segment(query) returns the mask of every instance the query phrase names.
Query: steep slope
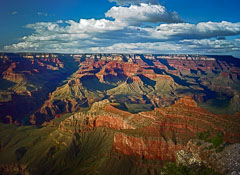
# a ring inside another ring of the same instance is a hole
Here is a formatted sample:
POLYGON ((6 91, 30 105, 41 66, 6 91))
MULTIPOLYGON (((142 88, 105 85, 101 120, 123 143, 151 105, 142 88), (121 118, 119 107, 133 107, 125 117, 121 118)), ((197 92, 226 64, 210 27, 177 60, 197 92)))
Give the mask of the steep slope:
POLYGON ((200 133, 204 131, 209 131, 213 135, 219 132, 223 132, 225 141, 232 143, 240 142, 240 132, 239 128, 240 122, 239 123, 240 118, 239 114, 228 116, 216 115, 198 107, 196 102, 189 97, 185 97, 175 102, 175 104, 169 107, 163 108, 157 108, 153 111, 143 112, 137 114, 133 114, 119 110, 114 106, 118 104, 112 104, 107 100, 102 101, 94 104, 89 112, 85 113, 77 113, 70 117, 60 123, 59 128, 61 131, 71 133, 80 132, 87 132, 99 127, 110 128, 119 131, 114 134, 114 139, 113 146, 114 150, 123 154, 151 159, 170 160, 174 160, 174 150, 182 149, 191 138, 195 138, 197 133, 200 133))
POLYGON ((40 107, 47 98, 49 93, 53 91, 59 83, 66 79, 69 75, 73 73, 76 68, 77 64, 70 56, 50 54, 32 55, 30 59, 25 55, 17 54, 7 56, 3 59, 0 60, 1 68, 0 81, 1 85, 0 92, 0 117, 1 121, 6 122, 24 123, 24 118, 29 115, 40 107))
POLYGON ((89 111, 70 114, 66 114, 47 123, 45 127, 40 128, 32 126, 18 127, 14 125, 0 125, 0 141, 1 145, 0 150, 0 170, 5 173, 9 173, 36 174, 93 174, 97 172, 99 174, 145 174, 149 172, 156 174, 160 174, 165 163, 176 160, 176 151, 187 150, 187 144, 189 140, 196 137, 196 133, 209 130, 212 136, 220 131, 224 133, 224 140, 233 143, 240 142, 240 118, 239 114, 226 116, 212 114, 198 107, 196 102, 191 97, 186 97, 177 101, 172 106, 164 108, 157 108, 152 111, 135 114, 120 110, 117 103, 112 103, 107 99, 93 104, 89 111))

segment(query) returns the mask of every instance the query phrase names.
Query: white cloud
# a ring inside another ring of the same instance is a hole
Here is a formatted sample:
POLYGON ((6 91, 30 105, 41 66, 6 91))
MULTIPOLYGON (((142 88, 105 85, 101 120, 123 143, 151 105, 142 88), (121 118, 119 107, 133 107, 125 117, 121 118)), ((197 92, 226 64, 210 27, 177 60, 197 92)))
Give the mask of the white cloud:
POLYGON ((40 34, 44 34, 44 32, 57 33, 65 33, 66 31, 67 30, 63 27, 60 27, 57 21, 56 23, 54 22, 36 22, 38 23, 30 24, 26 25, 26 27, 34 30, 36 34, 37 33, 40 34))
POLYGON ((156 32, 153 34, 155 34, 161 37, 167 36, 189 38, 208 38, 222 36, 228 36, 239 35, 240 33, 240 22, 236 23, 226 22, 227 21, 223 21, 219 23, 217 22, 202 22, 195 25, 195 24, 184 23, 172 24, 162 24, 156 28, 156 32))
POLYGON ((104 16, 114 18, 116 21, 120 21, 128 24, 129 25, 135 25, 140 23, 149 22, 154 23, 158 22, 173 23, 182 22, 182 20, 181 20, 176 12, 168 12, 166 8, 164 6, 158 5, 154 5, 141 3, 140 5, 132 5, 129 7, 115 7, 117 6, 112 7, 109 11, 104 14, 106 15, 104 16))
POLYGON ((131 28, 135 30, 138 30, 138 33, 140 33, 145 37, 143 38, 151 39, 155 38, 154 39, 159 41, 166 40, 172 40, 193 39, 205 39, 210 38, 225 39, 225 37, 230 36, 235 36, 240 35, 240 22, 236 23, 226 22, 227 21, 224 21, 220 22, 203 22, 196 24, 185 23, 167 24, 161 24, 158 26, 154 28, 148 28, 150 27, 145 28, 136 26, 136 27, 132 26, 131 28))
POLYGON ((200 40, 183 40, 179 42, 181 43, 188 46, 189 48, 189 49, 201 52, 212 53, 224 53, 240 51, 240 39, 228 40, 217 40, 204 39, 200 40))
POLYGON ((25 41, 24 42, 16 43, 18 44, 13 44, 10 46, 5 46, 5 49, 8 50, 17 50, 21 49, 24 50, 28 50, 32 51, 37 49, 38 47, 39 49, 39 45, 38 43, 34 43, 25 41))
POLYGON ((204 39, 202 40, 182 40, 178 42, 172 42, 168 41, 160 42, 149 43, 151 42, 143 43, 121 43, 113 44, 112 46, 104 47, 95 47, 93 52, 101 52, 112 53, 116 52, 123 53, 189 53, 210 54, 226 54, 238 52, 240 51, 240 39, 236 39, 231 41, 223 40, 214 40, 204 39))
POLYGON ((138 5, 142 3, 151 4, 158 4, 160 3, 156 0, 108 0, 111 2, 116 2, 117 4, 122 6, 127 5, 138 5))
POLYGON ((59 20, 55 22, 59 24, 61 24, 65 22, 63 20, 59 20))
POLYGON ((67 21, 68 24, 70 24, 70 26, 68 29, 69 32, 72 33, 95 33, 93 32, 100 33, 110 31, 119 30, 125 28, 123 27, 127 27, 122 23, 117 21, 111 21, 104 19, 97 20, 93 19, 80 19, 79 23, 71 20, 67 21))
POLYGON ((22 37, 22 42, 5 47, 5 50, 12 51, 34 51, 67 52, 73 52, 80 51, 89 52, 98 50, 102 52, 112 51, 113 52, 149 52, 162 52, 165 50, 169 52, 195 51, 200 52, 234 52, 239 51, 240 42, 239 39, 230 41, 228 40, 219 40, 219 38, 234 35, 240 34, 239 23, 222 22, 218 23, 209 22, 196 24, 183 23, 177 24, 162 24, 154 28, 147 28, 132 26, 127 26, 116 21, 111 21, 104 19, 97 20, 93 19, 82 19, 78 22, 70 21, 52 23, 54 22, 41 22, 27 25, 27 27, 34 30, 34 34, 22 37))
POLYGON ((128 7, 112 7, 105 15, 113 18, 113 20, 105 19, 81 19, 77 21, 70 20, 66 21, 59 20, 56 22, 39 22, 25 26, 33 30, 32 34, 23 37, 20 42, 4 47, 5 51, 28 51, 51 52, 63 52, 67 53, 88 52, 123 52, 127 53, 131 52, 136 53, 218 53, 240 53, 240 39, 234 39, 230 40, 229 36, 236 36, 240 35, 240 22, 234 23, 224 21, 220 22, 201 22, 197 24, 183 23, 170 23, 181 21, 176 14, 168 12, 164 6, 158 5, 147 4, 132 5, 128 7), (154 27, 156 22, 166 22, 154 27))
POLYGON ((27 27, 34 30, 34 34, 22 37, 22 42, 5 47, 6 50, 13 50, 17 51, 28 50, 43 50, 45 49, 55 51, 61 49, 68 52, 75 50, 81 49, 85 50, 89 48, 110 48, 114 46, 118 46, 119 43, 123 44, 124 43, 129 46, 129 43, 149 43, 143 47, 141 44, 134 45, 144 50, 148 50, 147 46, 159 50, 159 47, 153 47, 150 43, 163 43, 176 42, 170 44, 176 46, 183 45, 187 45, 188 49, 198 49, 198 46, 203 48, 211 44, 211 48, 221 50, 216 47, 224 47, 230 51, 237 50, 239 44, 238 40, 234 41, 235 47, 232 47, 231 42, 227 40, 219 40, 218 38, 221 37, 236 35, 240 34, 240 23, 221 22, 217 23, 210 22, 195 24, 184 23, 176 24, 162 24, 154 28, 147 28, 132 26, 127 26, 123 23, 116 21, 111 21, 104 19, 97 20, 93 19, 85 20, 87 19, 82 19, 78 22, 72 21, 66 21, 65 23, 41 22, 27 25, 27 27), (203 40, 210 38, 217 38, 215 41, 211 40, 203 40), (195 40, 197 39, 204 39, 202 40, 195 40), (215 43, 215 47, 213 47, 215 43))

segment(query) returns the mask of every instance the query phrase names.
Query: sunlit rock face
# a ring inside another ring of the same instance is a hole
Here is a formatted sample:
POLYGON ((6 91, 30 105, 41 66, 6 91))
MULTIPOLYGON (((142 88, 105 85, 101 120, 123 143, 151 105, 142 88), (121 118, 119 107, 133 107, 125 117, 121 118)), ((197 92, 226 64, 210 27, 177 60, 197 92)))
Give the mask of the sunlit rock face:
POLYGON ((134 156, 138 157, 142 159, 149 159, 162 160, 175 161, 175 157, 174 152, 184 148, 184 146, 180 144, 175 144, 173 141, 169 140, 167 141, 160 137, 161 138, 150 139, 152 138, 137 137, 129 136, 122 134, 115 134, 114 139, 113 147, 116 151, 126 155, 134 156))

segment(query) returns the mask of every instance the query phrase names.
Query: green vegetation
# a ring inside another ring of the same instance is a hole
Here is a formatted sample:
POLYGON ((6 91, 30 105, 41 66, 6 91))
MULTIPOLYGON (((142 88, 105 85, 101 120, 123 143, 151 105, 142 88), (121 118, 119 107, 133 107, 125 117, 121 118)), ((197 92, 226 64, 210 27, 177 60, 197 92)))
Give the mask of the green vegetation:
POLYGON ((192 167, 192 168, 181 165, 177 165, 174 163, 167 163, 163 169, 164 174, 169 175, 219 175, 221 174, 217 173, 213 170, 208 168, 203 167, 195 168, 197 167, 192 167))
POLYGON ((224 142, 224 134, 220 131, 219 131, 213 136, 211 136, 210 131, 204 131, 206 132, 197 133, 197 139, 204 140, 204 141, 212 143, 214 148, 215 148, 217 152, 221 152, 224 148, 223 144, 224 142))
POLYGON ((202 140, 207 141, 207 140, 210 136, 210 132, 209 131, 205 131, 205 132, 198 133, 196 134, 197 138, 198 139, 202 140))
MULTIPOLYGON (((124 174, 129 175, 140 175, 151 174, 152 171, 160 175, 161 167, 161 161, 147 160, 141 160, 136 157, 126 156, 118 153, 112 152, 113 135, 114 131, 110 129, 100 128, 87 132, 73 134, 57 130, 55 127, 44 127, 40 128, 35 126, 30 126, 18 127, 14 125, 10 125, 0 124, 0 165, 13 165, 17 164, 22 165, 27 165, 27 170, 30 174, 39 175, 43 174, 48 175, 59 174, 63 175, 92 174, 108 175, 109 174, 120 175, 124 174), (155 168, 151 167, 155 164, 155 168), (144 166, 139 166, 140 163, 144 166)), ((2 172, 11 174, 13 172, 2 172)))
POLYGON ((224 141, 223 136, 224 136, 223 133, 220 132, 218 133, 214 136, 208 139, 209 142, 212 143, 215 148, 219 147, 222 143, 223 144, 224 141))
POLYGON ((17 127, 13 125, 0 124, 0 143, 1 147, 0 154, 0 165, 4 165, 8 164, 12 165, 17 164, 28 165, 27 168, 31 175, 32 174, 93 174, 94 169, 99 169, 108 154, 111 151, 113 135, 109 130, 107 133, 100 129, 85 133, 76 133, 72 135, 66 135, 64 140, 59 144, 54 140, 65 133, 57 132, 55 127, 46 127, 40 128, 32 126, 17 127), (60 144, 64 142, 67 144, 60 144))
POLYGON ((127 109, 127 111, 131 112, 132 113, 136 113, 145 111, 149 111, 152 110, 153 107, 152 104, 138 104, 124 103, 127 109))

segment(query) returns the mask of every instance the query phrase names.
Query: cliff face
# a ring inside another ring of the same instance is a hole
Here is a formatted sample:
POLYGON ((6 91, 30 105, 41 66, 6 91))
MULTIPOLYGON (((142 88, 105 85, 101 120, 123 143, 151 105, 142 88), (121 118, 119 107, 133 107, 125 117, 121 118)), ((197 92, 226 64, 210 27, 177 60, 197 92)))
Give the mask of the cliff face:
POLYGON ((175 161, 175 157, 174 152, 184 148, 184 146, 180 144, 176 144, 171 140, 165 140, 161 137, 155 138, 139 137, 129 136, 125 134, 121 133, 118 133, 114 135, 113 149, 118 152, 124 154, 124 155, 135 156, 142 159, 151 159, 160 160, 175 161))
POLYGON ((109 128, 115 130, 112 146, 113 151, 130 156, 134 156, 143 159, 150 159, 172 161, 176 161, 175 152, 187 149, 187 142, 191 139, 195 138, 197 133, 208 131, 213 135, 220 131, 225 134, 224 140, 233 143, 239 142, 240 136, 239 123, 240 118, 236 116, 224 116, 212 114, 203 109, 199 108, 194 100, 190 97, 185 97, 175 102, 175 104, 169 107, 163 108, 156 108, 155 110, 147 112, 143 112, 136 114, 132 114, 118 109, 108 100, 101 101, 94 104, 88 113, 77 113, 66 119, 60 123, 59 128, 60 131, 71 133, 75 133, 88 132, 100 127, 103 128, 109 128), (230 122, 232 127, 230 129, 229 127, 230 122), (232 121, 234 117, 235 122, 232 121))
POLYGON ((128 122, 129 119, 134 117, 134 115, 130 113, 123 111, 120 110, 110 104, 109 100, 105 100, 98 102, 94 103, 92 107, 88 113, 79 112, 66 119, 60 123, 59 128, 59 129, 63 131, 67 131, 72 133, 77 132, 82 132, 91 130, 98 127, 110 128, 115 130, 134 129, 135 129, 135 126, 128 122))
POLYGON ((41 58, 35 59, 37 58, 29 59, 22 58, 19 56, 20 57, 16 59, 12 59, 10 58, 1 63, 5 64, 2 66, 7 68, 6 70, 2 72, 2 78, 13 82, 19 82, 21 81, 30 79, 30 77, 33 77, 37 75, 38 74, 46 72, 49 70, 56 71, 64 67, 64 63, 58 58, 41 58))
POLYGON ((124 118, 119 117, 103 116, 98 116, 97 118, 96 116, 96 120, 95 118, 93 122, 93 127, 102 127, 111 128, 116 130, 127 129, 134 129, 134 128, 126 123, 123 119, 124 118))

